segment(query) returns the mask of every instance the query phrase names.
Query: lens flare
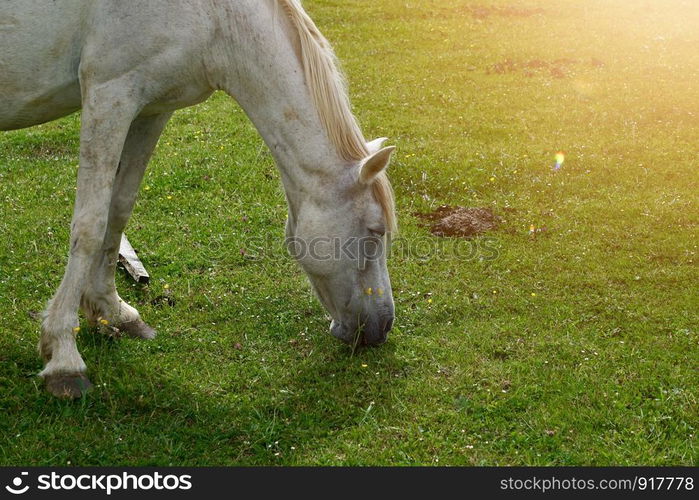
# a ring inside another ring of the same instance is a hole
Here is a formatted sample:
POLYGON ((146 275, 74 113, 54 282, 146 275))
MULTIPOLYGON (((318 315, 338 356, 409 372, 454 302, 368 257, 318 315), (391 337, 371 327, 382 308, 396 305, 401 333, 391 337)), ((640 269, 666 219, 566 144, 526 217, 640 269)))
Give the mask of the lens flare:
POLYGON ((565 160, 565 156, 564 153, 560 151, 556 153, 555 157, 555 161, 554 170, 558 170, 562 167, 565 160))

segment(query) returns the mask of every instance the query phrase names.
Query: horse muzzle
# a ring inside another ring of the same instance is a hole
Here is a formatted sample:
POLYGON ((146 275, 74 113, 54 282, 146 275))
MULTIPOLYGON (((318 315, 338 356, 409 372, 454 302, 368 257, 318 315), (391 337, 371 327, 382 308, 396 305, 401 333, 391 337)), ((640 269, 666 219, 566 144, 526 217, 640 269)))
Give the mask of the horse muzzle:
POLYGON ((391 312, 377 315, 374 317, 366 317, 362 322, 341 322, 333 320, 330 327, 332 335, 346 343, 354 346, 359 345, 377 346, 386 342, 388 334, 392 327, 394 320, 394 314, 391 312))

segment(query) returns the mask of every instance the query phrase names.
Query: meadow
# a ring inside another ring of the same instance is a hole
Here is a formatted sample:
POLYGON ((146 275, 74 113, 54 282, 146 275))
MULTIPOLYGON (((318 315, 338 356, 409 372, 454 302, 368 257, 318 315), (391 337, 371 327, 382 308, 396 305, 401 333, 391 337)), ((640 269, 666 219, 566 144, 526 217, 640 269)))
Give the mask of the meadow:
POLYGON ((687 1, 459 0, 306 0, 304 5, 335 47, 348 78, 354 108, 368 139, 386 135, 399 149, 389 170, 396 194, 400 228, 389 263, 398 315, 387 345, 353 351, 328 334, 328 321, 300 269, 282 248, 286 207, 279 177, 269 152, 243 112, 230 97, 218 93, 201 105, 177 112, 165 131, 147 173, 127 234, 153 278, 149 285, 138 285, 119 271, 118 290, 160 334, 153 342, 117 339, 84 327, 77 341, 96 387, 82 400, 67 403, 48 396, 37 377, 39 323, 36 316, 59 283, 66 263, 78 154, 79 115, 0 137, 0 465, 696 465, 698 457, 699 284, 699 3, 687 1), (502 219, 497 229, 471 240, 432 236, 416 215, 446 204, 489 208, 502 219), (552 169, 558 151, 566 153, 562 169, 552 169))

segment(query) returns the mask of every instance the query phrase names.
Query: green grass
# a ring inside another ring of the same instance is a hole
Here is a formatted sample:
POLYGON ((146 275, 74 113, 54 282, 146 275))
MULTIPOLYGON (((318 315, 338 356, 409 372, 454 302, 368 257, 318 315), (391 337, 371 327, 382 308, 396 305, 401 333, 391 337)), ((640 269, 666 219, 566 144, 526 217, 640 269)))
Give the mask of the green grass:
POLYGON ((128 233, 153 278, 151 286, 136 286, 120 272, 119 290, 160 333, 156 341, 114 340, 84 329, 78 341, 96 387, 83 401, 69 403, 49 398, 35 375, 42 366, 35 350, 40 325, 28 313, 40 310, 60 282, 66 259, 78 150, 78 116, 0 137, 0 465, 428 464, 519 465, 693 465, 698 459, 699 313, 699 165, 698 6, 688 2, 550 0, 515 4, 544 10, 526 17, 467 7, 509 4, 432 0, 307 0, 307 8, 336 47, 349 78, 354 105, 368 137, 387 136, 400 148, 391 170, 399 207, 401 247, 431 244, 429 252, 396 251, 390 262, 397 312, 396 325, 387 345, 353 354, 328 334, 328 323, 298 267, 280 251, 286 208, 275 166, 253 127, 233 101, 219 94, 200 106, 178 112, 167 128, 147 175, 128 233), (505 219, 500 229, 479 241, 481 258, 497 250, 497 259, 457 257, 465 242, 431 237, 412 214, 444 204, 491 207, 505 219), (568 155, 563 170, 552 172, 553 155, 561 148, 568 155), (161 304, 167 283, 174 305, 161 304), (560 70, 536 66, 561 59, 560 70), (531 224, 546 231, 529 236, 531 224), (263 240, 274 250, 260 252, 263 240))

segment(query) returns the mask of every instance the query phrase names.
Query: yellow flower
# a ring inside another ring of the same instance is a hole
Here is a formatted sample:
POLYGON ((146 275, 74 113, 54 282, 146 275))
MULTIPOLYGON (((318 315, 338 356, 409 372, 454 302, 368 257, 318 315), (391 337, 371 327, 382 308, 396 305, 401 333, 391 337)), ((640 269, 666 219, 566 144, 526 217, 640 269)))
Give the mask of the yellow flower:
POLYGON ((148 187, 147 184, 144 188, 144 190, 148 191, 149 190, 151 189, 149 185, 148 187))
POLYGON ((496 178, 495 180, 495 177, 491 177, 490 180, 490 182, 495 182, 496 178))
POLYGON ((378 287, 377 292, 379 296, 383 296, 384 292, 385 291, 381 288, 379 288, 378 287))
POLYGON ((532 297, 536 297, 538 295, 536 293, 532 292, 531 295, 532 297))
POLYGON ((428 304, 431 304, 432 303, 432 299, 431 298, 427 300, 428 304))
POLYGON ((372 295, 373 293, 373 289, 370 287, 366 289, 365 292, 368 295, 372 295))
POLYGON ((79 325, 78 327, 73 328, 73 330, 72 330, 74 334, 78 334, 80 330, 80 329, 79 325))
POLYGON ((171 194, 170 196, 169 194, 167 197, 168 200, 171 200, 172 198, 171 194))
POLYGON ((362 364, 362 366, 361 364, 362 368, 366 368, 369 366, 366 364, 362 364))
POLYGON ((109 324, 109 321, 105 319, 101 318, 100 317, 99 321, 101 324, 105 326, 109 324))
POLYGON ((169 284, 166 284, 162 287, 166 290, 169 289, 169 284))

